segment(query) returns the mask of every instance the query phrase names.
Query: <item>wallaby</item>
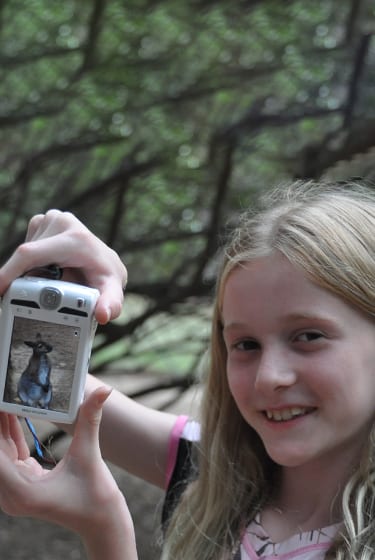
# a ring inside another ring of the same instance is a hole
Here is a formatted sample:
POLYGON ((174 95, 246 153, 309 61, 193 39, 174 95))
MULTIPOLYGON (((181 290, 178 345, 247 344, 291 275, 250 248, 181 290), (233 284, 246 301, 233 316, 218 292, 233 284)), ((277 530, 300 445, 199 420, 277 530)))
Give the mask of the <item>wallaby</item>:
POLYGON ((36 342, 30 341, 24 341, 25 344, 33 349, 33 353, 29 360, 27 367, 22 374, 18 383, 17 393, 23 404, 34 407, 48 409, 52 398, 52 387, 50 382, 51 364, 47 354, 54 349, 51 345, 42 340, 40 333, 36 334, 36 342))

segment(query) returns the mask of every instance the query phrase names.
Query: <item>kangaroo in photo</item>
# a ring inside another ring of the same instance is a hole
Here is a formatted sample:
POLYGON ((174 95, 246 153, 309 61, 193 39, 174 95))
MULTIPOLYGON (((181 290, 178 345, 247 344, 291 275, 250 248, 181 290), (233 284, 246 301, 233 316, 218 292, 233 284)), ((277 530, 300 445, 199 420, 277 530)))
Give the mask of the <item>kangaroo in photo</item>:
POLYGON ((53 347, 42 339, 40 333, 36 333, 36 342, 30 341, 24 341, 25 344, 33 349, 32 355, 26 368, 22 374, 18 383, 17 392, 23 404, 34 407, 48 409, 52 398, 52 387, 50 382, 51 364, 47 354, 52 351, 53 347))

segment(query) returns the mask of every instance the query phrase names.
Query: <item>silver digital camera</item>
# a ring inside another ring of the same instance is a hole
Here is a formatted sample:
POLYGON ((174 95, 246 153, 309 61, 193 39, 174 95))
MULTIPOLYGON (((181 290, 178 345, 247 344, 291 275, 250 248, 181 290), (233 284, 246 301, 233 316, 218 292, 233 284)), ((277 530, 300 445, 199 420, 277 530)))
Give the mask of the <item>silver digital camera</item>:
POLYGON ((94 317, 94 312, 99 293, 96 289, 69 282, 29 276, 17 279, 12 283, 2 299, 0 322, 0 410, 21 416, 32 417, 62 423, 73 423, 82 400, 94 336, 97 324, 94 317))

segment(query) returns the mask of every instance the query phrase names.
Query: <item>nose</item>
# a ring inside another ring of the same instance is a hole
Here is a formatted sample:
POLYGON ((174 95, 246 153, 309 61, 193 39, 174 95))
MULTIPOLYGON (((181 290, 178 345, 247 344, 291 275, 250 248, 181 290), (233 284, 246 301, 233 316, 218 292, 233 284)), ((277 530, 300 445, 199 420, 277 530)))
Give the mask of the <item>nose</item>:
POLYGON ((281 349, 273 348, 262 348, 259 357, 258 365, 257 366, 254 387, 257 391, 265 393, 276 391, 276 390, 289 387, 295 384, 297 376, 292 364, 292 361, 286 352, 281 349))

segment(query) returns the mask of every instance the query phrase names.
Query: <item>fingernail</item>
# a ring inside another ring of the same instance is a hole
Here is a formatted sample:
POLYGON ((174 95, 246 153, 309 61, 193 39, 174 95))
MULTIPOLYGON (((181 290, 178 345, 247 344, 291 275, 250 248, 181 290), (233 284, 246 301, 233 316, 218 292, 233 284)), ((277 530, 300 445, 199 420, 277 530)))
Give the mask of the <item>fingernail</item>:
POLYGON ((111 310, 108 306, 106 309, 106 318, 107 322, 109 322, 111 318, 111 310))
POLYGON ((110 395, 113 389, 110 387, 105 387, 105 389, 104 391, 104 386, 102 389, 96 397, 96 403, 98 407, 99 408, 100 408, 110 395))
POLYGON ((100 323, 105 324, 109 322, 111 318, 111 311, 110 307, 105 307, 101 310, 101 314, 100 323))

